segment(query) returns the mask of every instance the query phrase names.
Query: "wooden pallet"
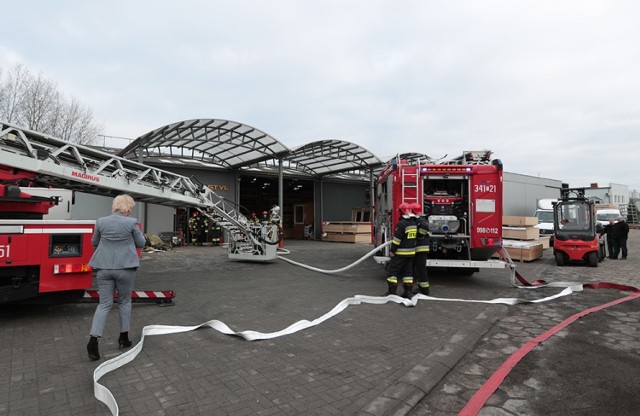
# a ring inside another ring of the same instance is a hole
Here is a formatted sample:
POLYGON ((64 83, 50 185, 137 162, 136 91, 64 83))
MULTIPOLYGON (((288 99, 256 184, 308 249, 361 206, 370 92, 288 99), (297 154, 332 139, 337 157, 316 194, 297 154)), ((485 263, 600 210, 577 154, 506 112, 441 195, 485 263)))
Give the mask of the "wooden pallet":
POLYGON ((516 260, 528 262, 536 260, 543 256, 543 244, 535 241, 503 240, 503 246, 513 260, 516 260))
POLYGON ((364 234, 360 233, 350 233, 346 234, 340 233, 327 233, 323 236, 322 241, 337 242, 351 243, 358 244, 371 244, 371 234, 369 233, 364 234))

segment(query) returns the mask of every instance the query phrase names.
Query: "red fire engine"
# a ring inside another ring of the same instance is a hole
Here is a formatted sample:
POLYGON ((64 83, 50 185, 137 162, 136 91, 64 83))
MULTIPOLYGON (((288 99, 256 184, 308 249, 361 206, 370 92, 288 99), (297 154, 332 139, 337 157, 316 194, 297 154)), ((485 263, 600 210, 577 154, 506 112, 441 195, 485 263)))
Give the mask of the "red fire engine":
MULTIPOLYGON (((54 292, 84 291, 92 286, 92 270, 87 264, 93 252, 91 237, 94 229, 95 221, 81 220, 74 221, 62 220, 43 220, 43 216, 58 202, 53 198, 32 196, 20 190, 17 185, 0 185, 0 303, 22 300, 54 292)), ((0 180, 5 181, 19 178, 24 179, 34 176, 33 174, 0 167, 0 180)))
MULTIPOLYGON (((509 268, 513 263, 490 259, 497 253, 502 253, 503 169, 502 162, 491 158, 491 151, 466 151, 460 157, 447 161, 394 158, 378 176, 374 229, 376 246, 391 240, 399 219, 398 206, 402 203, 419 203, 422 207, 422 213, 428 221, 430 237, 429 267, 443 267, 464 274, 471 274, 482 268, 509 268)), ((388 245, 382 255, 388 257, 388 245)))
MULTIPOLYGON (((48 293, 71 294, 78 289, 79 297, 87 295, 83 290, 91 288, 92 272, 87 265, 93 251, 91 240, 95 221, 52 220, 42 218, 56 203, 50 198, 31 196, 27 188, 22 190, 17 186, 22 180, 50 187, 107 196, 126 193, 132 196, 136 201, 176 207, 192 207, 224 227, 230 236, 229 257, 236 260, 267 261, 276 258, 277 245, 280 239, 279 229, 272 211, 272 221, 256 230, 239 211, 239 207, 219 196, 198 181, 89 147, 71 143, 46 135, 6 123, 0 122, 0 303, 26 299, 48 293)), ((158 293, 141 293, 139 298, 158 298, 158 293)), ((133 298, 138 297, 134 291, 133 298)))

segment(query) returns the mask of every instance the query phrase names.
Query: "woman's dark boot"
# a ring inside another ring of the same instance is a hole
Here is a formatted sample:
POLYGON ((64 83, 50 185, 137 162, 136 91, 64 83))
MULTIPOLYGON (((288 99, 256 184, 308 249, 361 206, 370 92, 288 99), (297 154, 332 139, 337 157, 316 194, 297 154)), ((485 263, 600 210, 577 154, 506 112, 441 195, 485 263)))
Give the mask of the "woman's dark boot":
POLYGON ((119 337, 118 342, 120 348, 126 348, 131 347, 132 343, 129 339, 128 336, 128 332, 122 332, 119 337))
POLYGON ((97 337, 91 336, 88 345, 87 343, 87 347, 88 355, 90 360, 99 360, 100 356, 98 346, 98 341, 97 337))

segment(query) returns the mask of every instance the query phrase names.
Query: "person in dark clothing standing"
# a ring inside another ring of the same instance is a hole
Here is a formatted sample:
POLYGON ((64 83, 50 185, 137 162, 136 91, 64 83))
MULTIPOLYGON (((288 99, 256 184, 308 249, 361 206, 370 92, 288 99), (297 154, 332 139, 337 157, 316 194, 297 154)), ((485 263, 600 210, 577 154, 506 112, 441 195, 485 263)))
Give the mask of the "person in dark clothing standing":
POLYGON ((216 215, 213 222, 211 230, 211 236, 212 236, 211 240, 214 246, 219 246, 221 241, 221 236, 222 232, 220 224, 221 219, 222 218, 216 215))
POLYGON ((188 221, 188 226, 190 234, 190 239, 193 246, 196 246, 198 242, 199 230, 199 215, 198 211, 193 211, 188 221))
POLYGON ((204 242, 208 242, 209 226, 209 220, 203 215, 198 215, 196 224, 197 230, 196 229, 197 234, 196 241, 198 246, 202 246, 204 242))
POLYGON ((387 267, 387 274, 388 292, 384 295, 395 295, 398 284, 398 276, 402 277, 404 292, 402 296, 406 298, 411 298, 413 282, 413 264, 416 246, 417 232, 417 222, 415 216, 412 215, 411 206, 407 203, 402 203, 399 207, 399 212, 401 217, 396 228, 390 249, 391 253, 391 258, 387 267))
POLYGON ((607 253, 609 258, 611 259, 615 258, 613 256, 614 251, 613 244, 613 228, 615 221, 611 217, 608 224, 604 226, 602 231, 600 235, 606 235, 607 253))
POLYGON ((414 273, 414 277, 418 286, 418 293, 426 295, 429 295, 430 291, 430 287, 426 262, 427 262, 429 252, 430 240, 428 229, 428 223, 424 216, 422 216, 422 207, 419 202, 411 203, 412 212, 416 218, 418 231, 416 243, 416 252, 414 258, 414 265, 413 269, 414 273))
POLYGON ((618 222, 613 225, 613 243, 614 249, 613 258, 617 259, 620 254, 622 254, 621 260, 627 259, 627 241, 629 230, 629 226, 626 222, 623 216, 618 216, 618 222))

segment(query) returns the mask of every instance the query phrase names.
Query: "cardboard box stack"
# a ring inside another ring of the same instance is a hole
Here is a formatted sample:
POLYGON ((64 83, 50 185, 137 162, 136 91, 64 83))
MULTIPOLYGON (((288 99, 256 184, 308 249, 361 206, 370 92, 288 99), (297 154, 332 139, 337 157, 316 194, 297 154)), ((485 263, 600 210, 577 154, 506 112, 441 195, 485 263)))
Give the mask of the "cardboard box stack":
POLYGON ((323 234, 322 241, 345 242, 359 244, 371 244, 371 222, 348 222, 338 221, 336 222, 324 222, 322 230, 323 234))
MULTIPOLYGON (((543 256, 544 243, 540 241, 539 231, 535 226, 538 222, 536 217, 510 216, 503 216, 503 245, 513 260, 528 261, 533 261, 543 256)), ((548 239, 546 243, 548 247, 548 239)))

